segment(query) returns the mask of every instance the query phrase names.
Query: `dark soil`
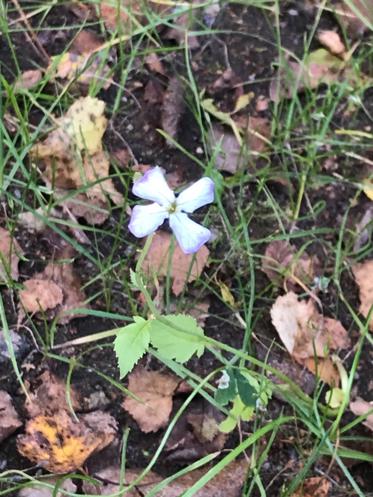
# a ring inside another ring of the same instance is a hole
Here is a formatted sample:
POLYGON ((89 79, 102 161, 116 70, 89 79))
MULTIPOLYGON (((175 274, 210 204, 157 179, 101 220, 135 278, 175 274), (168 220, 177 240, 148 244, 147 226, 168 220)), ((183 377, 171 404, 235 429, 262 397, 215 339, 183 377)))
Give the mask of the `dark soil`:
MULTIPOLYGON (((267 97, 270 79, 275 75, 275 65, 278 57, 273 17, 256 8, 239 5, 229 5, 222 8, 213 27, 222 33, 201 38, 199 47, 191 53, 196 84, 224 110, 231 110, 237 96, 237 88, 267 97), (234 75, 225 87, 213 87, 216 80, 229 68, 234 75)), ((131 156, 140 164, 160 165, 168 172, 178 172, 186 182, 200 177, 200 168, 178 149, 168 146, 156 130, 161 126, 162 103, 148 103, 144 97, 146 84, 151 80, 161 92, 166 89, 169 77, 186 75, 183 53, 171 52, 164 58, 168 76, 154 74, 141 64, 131 72, 127 83, 128 95, 111 122, 105 137, 105 147, 112 155, 128 146, 131 156)), ((62 349, 61 359, 77 358, 78 363, 72 375, 72 385, 87 400, 93 393, 101 395, 100 407, 114 416, 123 432, 126 427, 130 428, 126 459, 129 468, 142 468, 149 462, 165 431, 144 435, 133 420, 122 408, 123 394, 96 371, 118 381, 116 360, 111 346, 100 345, 62 349)), ((297 228, 315 232, 309 251, 320 256, 325 274, 332 275, 334 260, 329 260, 331 247, 337 244, 339 233, 337 229, 356 190, 348 184, 330 182, 327 187, 314 188, 308 201, 321 207, 313 218, 309 214, 307 201, 303 202, 297 228)), ((305 430, 296 433, 294 426, 288 426, 277 438, 262 469, 261 476, 269 497, 280 496, 282 485, 290 483, 308 457, 311 445, 305 430)), ((23 370, 23 380, 33 389, 41 373, 48 369, 63 380, 67 378, 68 365, 46 351, 35 349, 35 330, 19 329, 23 342, 16 359, 23 370)), ((20 265, 21 282, 43 269, 50 260, 61 242, 57 234, 51 232, 35 235, 17 227, 14 234, 26 255, 20 265)), ((315 13, 306 2, 281 2, 280 28, 283 46, 301 57, 304 47, 304 35, 312 29, 315 13)), ((112 254, 112 234, 119 230, 120 238, 113 261, 134 260, 138 243, 127 231, 127 223, 114 211, 97 235, 87 233, 93 243, 88 250, 99 254, 102 259, 112 254)), ((270 284, 258 267, 256 271, 255 332, 265 349, 253 344, 251 352, 262 358, 277 339, 268 311, 278 290, 262 293, 270 284)), ((44 19, 39 38, 50 55, 61 53, 76 31, 77 19, 66 6, 58 6, 44 19)), ((0 40, 0 65, 3 77, 10 82, 14 81, 18 65, 21 72, 44 63, 20 31, 11 35, 16 57, 15 62, 4 35, 0 40)), ((207 335, 237 348, 241 347, 243 333, 232 312, 215 297, 211 297, 211 303, 205 329, 207 335)), ((118 280, 105 290, 101 279, 87 288, 88 296, 95 296, 90 304, 92 308, 131 316, 131 305, 118 280)), ((88 316, 58 327, 55 339, 59 343, 123 325, 123 321, 104 319, 88 316)), ((332 282, 328 291, 320 295, 325 315, 336 316, 350 332, 353 344, 357 343, 358 331, 332 282)), ((186 106, 181 117, 177 139, 182 147, 196 155, 203 146, 199 126, 190 107, 186 106)), ((23 431, 22 427, 0 445, 0 470, 26 470, 33 474, 40 470, 19 454, 16 448, 16 436, 23 431)), ((327 474, 333 483, 330 496, 355 495, 336 463, 325 457, 312 467, 310 476, 327 474)), ((250 221, 249 232, 252 241, 261 240, 274 232, 274 218, 270 217, 264 196, 255 199, 255 214, 250 221)), ((0 388, 11 395, 17 410, 25 420, 24 397, 9 360, 0 359, 0 388)), ((221 269, 235 296, 239 297, 236 274, 249 286, 248 256, 236 253, 221 269)), ((354 394, 372 400, 371 352, 364 348, 354 385, 354 394)), ((364 492, 371 492, 373 487, 372 466, 368 463, 346 461, 352 474, 364 492)), ((119 442, 90 459, 86 469, 95 472, 103 466, 119 462, 120 446, 119 442)), ((163 475, 170 475, 199 457, 193 451, 189 459, 178 459, 167 454, 158 461, 154 469, 163 475)), ((14 330, 17 326, 17 308, 16 293, 12 290, 0 288, 9 325, 14 330)), ((220 364, 207 352, 200 360, 190 360, 188 367, 202 378, 220 364)), ((359 308, 358 291, 351 275, 345 270, 340 281, 346 298, 355 309, 359 308)), ((75 258, 74 265, 84 284, 94 277, 97 270, 85 256, 81 254, 75 258)), ((277 202, 285 209, 292 195, 291 186, 275 181, 268 183, 277 202)), ((274 397, 262 417, 261 425, 290 409, 280 400, 274 397)), ((368 207, 368 200, 360 199, 349 213, 349 224, 354 225, 368 207)), ((221 236, 211 255, 212 260, 222 261, 230 242, 221 236)), ((372 124, 365 113, 358 113, 354 115, 353 129, 363 129, 372 124)), ((340 158, 336 172, 348 176, 353 169, 353 162, 340 158)), ((114 105, 117 89, 112 87, 98 96, 107 102, 107 109, 114 105)), ((225 199, 231 223, 235 223, 234 190, 225 199)), ((332 15, 326 13, 321 16, 320 27, 336 29, 337 25, 332 15)), ((282 349, 274 348, 272 364, 290 363, 282 349)), ((254 173, 253 182, 246 189, 247 203, 252 201, 256 186, 254 173)), ((48 324, 37 320, 37 333, 44 337, 47 332, 48 324)), ((364 98, 365 107, 373 109, 372 91, 368 91, 364 98)), ((175 413, 187 394, 177 394, 174 404, 175 413)), ((143 363, 154 369, 163 368, 156 361, 145 359, 143 363)), ((369 436, 369 431, 362 427, 355 430, 354 435, 369 436)), ((235 447, 236 435, 231 435, 225 448, 235 447)), ((201 299, 207 295, 207 291, 197 285, 197 295, 201 299)), ((265 249, 265 243, 257 243, 254 249, 262 254, 265 249)), ((118 163, 124 177, 130 176, 130 170, 118 163)), ((121 267, 123 279, 128 278, 128 267, 121 267)), ((39 111, 31 116, 35 125, 40 119, 39 111)), ((211 264, 207 272, 212 277, 217 269, 211 264)), ((306 240, 295 238, 293 244, 301 246, 306 240)), ((270 108, 259 115, 271 118, 270 108)), ((85 405, 80 412, 88 412, 93 408, 85 405)), ((352 360, 352 353, 344 365, 348 368, 352 360)), ((190 408, 200 408, 200 398, 190 408)), ((308 376, 305 380, 309 387, 314 380, 308 376)), ((1 214, 1 225, 5 225, 5 214, 1 214)), ((250 113, 256 113, 253 103, 249 108, 250 113)), ((123 186, 118 180, 117 187, 123 191, 123 186)), ((32 18, 35 27, 40 19, 32 18)), ((282 162, 274 157, 274 164, 282 162)), ((47 89, 53 95, 53 87, 47 89)))

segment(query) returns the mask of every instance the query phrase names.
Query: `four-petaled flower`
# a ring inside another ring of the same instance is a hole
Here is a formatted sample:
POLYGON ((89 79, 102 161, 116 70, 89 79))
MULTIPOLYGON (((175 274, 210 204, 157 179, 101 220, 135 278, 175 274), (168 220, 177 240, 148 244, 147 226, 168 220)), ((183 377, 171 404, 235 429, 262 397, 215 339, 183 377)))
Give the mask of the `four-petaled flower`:
POLYGON ((174 193, 167 184, 163 170, 157 166, 148 171, 138 180, 134 182, 132 191, 137 197, 155 202, 144 206, 136 205, 132 212, 129 228, 132 234, 139 238, 144 237, 152 233, 167 219, 174 234, 182 250, 187 254, 196 252, 211 238, 211 231, 191 220, 186 214, 214 201, 214 183, 209 177, 203 177, 183 191, 176 198, 174 193))

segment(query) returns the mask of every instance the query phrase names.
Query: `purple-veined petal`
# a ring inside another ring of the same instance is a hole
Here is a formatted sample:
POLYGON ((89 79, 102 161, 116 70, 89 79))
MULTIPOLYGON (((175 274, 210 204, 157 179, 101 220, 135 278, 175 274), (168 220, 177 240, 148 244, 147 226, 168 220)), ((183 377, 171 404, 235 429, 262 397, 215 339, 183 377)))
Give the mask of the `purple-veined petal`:
POLYGON ((180 194, 177 198, 177 206, 183 211, 190 213, 203 206, 210 203, 214 201, 214 183, 211 179, 207 177, 203 177, 182 192, 180 194))
POLYGON ((156 202, 160 205, 167 206, 171 204, 175 201, 175 195, 168 185, 165 179, 164 174, 161 168, 157 166, 148 171, 138 180, 133 184, 132 193, 141 198, 155 202, 156 202))
POLYGON ((211 238, 211 232, 206 228, 193 221, 184 213, 180 212, 176 213, 170 214, 169 219, 170 226, 175 235, 180 246, 184 253, 188 254, 197 252, 201 246, 205 244, 211 238))
POLYGON ((155 203, 152 204, 143 206, 136 205, 133 209, 130 221, 128 228, 133 235, 139 238, 146 236, 150 234, 156 230, 164 221, 169 215, 167 210, 163 207, 155 203))

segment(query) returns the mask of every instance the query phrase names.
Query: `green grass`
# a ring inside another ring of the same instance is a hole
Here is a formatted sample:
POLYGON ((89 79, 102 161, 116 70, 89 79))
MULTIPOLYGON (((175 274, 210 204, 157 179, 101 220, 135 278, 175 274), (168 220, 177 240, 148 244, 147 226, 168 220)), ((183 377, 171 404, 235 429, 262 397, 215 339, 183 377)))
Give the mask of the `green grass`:
MULTIPOLYGON (((204 457, 165 479, 146 496, 150 497, 177 477, 210 463, 208 473, 185 492, 184 497, 190 497, 231 461, 244 453, 251 459, 242 497, 269 495, 274 487, 266 488, 263 465, 278 456, 276 445, 283 430, 294 435, 293 443, 302 468, 293 472, 276 495, 289 497, 306 478, 315 475, 321 456, 331 456, 349 484, 349 495, 366 496, 343 459, 373 462, 370 454, 348 448, 347 443, 364 440, 349 431, 357 426, 342 417, 348 410, 348 396, 336 414, 325 407, 325 388, 319 381, 312 396, 307 396, 291 381, 255 356, 255 340, 261 341, 272 350, 286 354, 272 331, 264 336, 262 323, 269 323, 269 309, 279 291, 259 272, 265 246, 275 240, 286 240, 296 243, 300 254, 312 244, 318 244, 327 256, 323 264, 333 290, 334 302, 331 310, 337 317, 342 307, 347 309, 349 330, 359 330, 360 337, 349 357, 354 357, 348 372, 348 393, 353 386, 363 347, 371 346, 372 340, 350 294, 344 290, 343 280, 351 274, 351 265, 372 255, 369 243, 356 252, 353 247, 358 234, 349 221, 352 209, 363 202, 361 178, 356 172, 356 155, 366 157, 371 146, 371 137, 347 133, 340 123, 341 110, 351 108, 348 130, 359 131, 362 114, 372 121, 364 102, 364 93, 372 82, 362 79, 363 69, 372 56, 371 37, 362 42, 353 56, 352 67, 361 84, 353 87, 346 80, 318 90, 309 90, 272 105, 271 146, 259 157, 247 153, 253 167, 260 160, 261 167, 239 170, 233 177, 215 171, 214 164, 220 145, 209 147, 208 138, 212 119, 202 108, 202 92, 190 50, 164 43, 158 27, 175 25, 176 12, 161 16, 148 9, 144 10, 145 21, 130 32, 107 32, 101 20, 76 21, 73 25, 48 26, 48 18, 63 2, 20 2, 37 35, 51 29, 69 34, 91 27, 103 35, 107 47, 101 53, 103 66, 115 49, 118 59, 111 66, 115 82, 105 114, 109 117, 125 116, 124 98, 131 102, 135 97, 126 87, 144 68, 144 56, 155 51, 162 58, 174 54, 183 58, 185 69, 182 75, 188 112, 193 114, 203 151, 198 157, 177 140, 173 140, 175 147, 203 174, 212 175, 217 185, 216 203, 209 209, 205 222, 217 232, 217 239, 212 244, 209 267, 193 285, 196 290, 192 297, 186 290, 176 301, 177 312, 188 312, 203 296, 210 295, 219 311, 213 316, 219 330, 226 330, 221 341, 211 339, 208 348, 220 365, 203 378, 189 367, 164 359, 165 366, 189 383, 193 390, 173 417, 139 480, 155 466, 176 423, 197 395, 227 413, 214 399, 215 381, 225 366, 233 364, 249 368, 259 379, 271 372, 281 379, 282 385, 273 385, 274 393, 282 398, 283 412, 277 419, 268 419, 271 408, 266 412, 258 411, 250 429, 234 447, 217 459, 212 455, 204 457), (346 187, 350 194, 339 213, 341 220, 327 226, 320 222, 329 206, 322 195, 328 187, 346 187), (228 280, 235 301, 234 306, 224 301, 216 280, 228 280), (337 172, 324 170, 322 164, 333 156, 341 166, 337 172)), ((57 234, 76 249, 80 261, 89 261, 91 268, 83 286, 92 307, 87 314, 118 326, 131 320, 133 315, 143 314, 129 279, 129 268, 133 268, 140 244, 129 240, 127 207, 133 203, 128 198, 132 180, 131 169, 123 170, 114 160, 111 175, 121 187, 125 200, 123 206, 113 208, 110 222, 98 227, 49 215, 59 204, 27 159, 30 149, 53 124, 51 116, 62 115, 76 98, 75 87, 49 81, 45 76, 33 90, 16 91, 12 83, 23 71, 14 37, 25 29, 23 25, 10 21, 18 16, 12 3, 0 0, 0 30, 9 47, 14 70, 10 78, 0 75, 0 179, 1 198, 7 209, 6 228, 14 231, 19 213, 32 212, 57 234), (91 239, 91 245, 84 245, 71 236, 71 229, 79 229, 91 239), (16 121, 16 131, 9 132, 10 114, 16 121)), ((128 392, 115 375, 106 374, 89 363, 94 350, 111 350, 112 339, 75 347, 77 356, 71 359, 52 347, 59 341, 57 323, 28 318, 26 323, 44 357, 67 366, 66 389, 68 400, 75 373, 91 370, 118 392, 128 392)), ((254 5, 273 21, 273 63, 284 63, 288 50, 282 45, 279 13, 284 8, 282 2, 238 1, 242 8, 254 5)), ((0 496, 13 495, 19 489, 35 484, 58 491, 46 479, 31 472, 8 468, 0 474, 0 496)), ((203 43, 220 33, 200 22, 199 12, 209 1, 190 10, 181 6, 195 21, 193 31, 203 43)), ((0 300, 2 326, 17 379, 25 389, 9 336, 8 318, 0 300)), ((304 56, 310 52, 326 2, 322 2, 312 27, 304 38, 304 56)), ((131 432, 125 431, 122 456, 123 474, 126 466, 126 447, 131 444, 131 432)), ((93 81, 87 92, 92 96, 99 95, 102 82, 93 81)), ((8 289, 15 298, 20 285, 9 280, 8 289)), ((166 309, 174 300, 167 283, 165 298, 166 309)), ((73 474, 74 479, 90 478, 82 474, 73 474)), ((162 360, 155 350, 150 352, 157 360, 162 360)))

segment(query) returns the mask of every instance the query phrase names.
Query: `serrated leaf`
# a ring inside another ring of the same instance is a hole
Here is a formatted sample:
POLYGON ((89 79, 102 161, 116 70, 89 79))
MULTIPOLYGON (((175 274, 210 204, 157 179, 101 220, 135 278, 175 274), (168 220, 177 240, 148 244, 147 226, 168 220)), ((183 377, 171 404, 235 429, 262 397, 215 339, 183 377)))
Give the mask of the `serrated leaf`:
POLYGON ((203 354, 205 342, 203 329, 199 327, 195 319, 190 316, 181 315, 168 315, 164 317, 171 324, 169 325, 156 319, 152 320, 150 324, 150 340, 152 345, 158 350, 161 355, 168 359, 173 359, 181 363, 187 362, 195 353, 199 357, 203 354), (180 329, 188 330, 188 332, 180 331, 180 329), (175 329, 171 326, 173 325, 179 329, 175 329))
POLYGON ((121 379, 130 372, 138 361, 148 349, 150 341, 150 335, 149 330, 150 326, 150 322, 140 317, 134 317, 134 323, 131 324, 124 327, 119 330, 114 342, 114 349, 118 360, 118 364, 121 379))
POLYGON ((245 406, 251 407, 255 407, 258 396, 258 391, 253 384, 247 377, 242 374, 237 370, 234 371, 237 385, 237 391, 239 395, 241 400, 245 406))
POLYGON ((138 276, 136 272, 131 269, 130 270, 130 281, 133 288, 134 289, 138 289, 138 284, 137 280, 138 276))

